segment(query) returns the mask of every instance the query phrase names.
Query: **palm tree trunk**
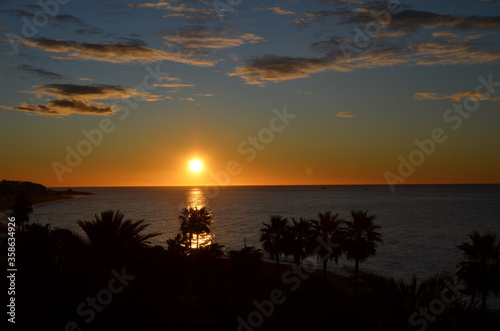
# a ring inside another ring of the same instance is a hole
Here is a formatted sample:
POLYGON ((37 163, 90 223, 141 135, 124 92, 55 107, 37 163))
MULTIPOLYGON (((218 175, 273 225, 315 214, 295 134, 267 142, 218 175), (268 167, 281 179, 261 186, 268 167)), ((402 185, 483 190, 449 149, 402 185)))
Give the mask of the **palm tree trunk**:
POLYGON ((327 262, 328 262, 325 258, 323 261, 323 291, 325 299, 326 299, 327 295, 327 262))
POLYGON ((280 272, 279 267, 279 254, 277 254, 276 257, 276 283, 279 284, 280 284, 279 279, 280 277, 279 276, 280 272))
POLYGON ((355 287, 357 290, 358 280, 359 263, 359 258, 356 258, 355 261, 355 287))
POLYGON ((486 311, 487 303, 488 293, 482 293, 482 303, 481 308, 484 313, 486 311))

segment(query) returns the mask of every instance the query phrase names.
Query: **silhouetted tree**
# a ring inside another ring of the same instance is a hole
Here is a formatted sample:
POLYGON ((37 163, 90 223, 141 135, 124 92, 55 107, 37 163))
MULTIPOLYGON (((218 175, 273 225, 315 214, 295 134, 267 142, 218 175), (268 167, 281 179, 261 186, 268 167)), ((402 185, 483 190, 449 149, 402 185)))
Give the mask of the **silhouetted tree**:
POLYGON ((354 276, 356 285, 358 280, 359 262, 367 261, 367 258, 376 254, 377 243, 382 241, 380 232, 375 231, 381 227, 373 224, 373 220, 377 217, 374 215, 367 216, 367 211, 358 210, 358 211, 351 210, 352 221, 345 221, 346 227, 346 238, 344 244, 345 251, 348 259, 355 261, 355 272, 354 276))
POLYGON ((29 214, 33 213, 32 200, 31 196, 27 193, 19 193, 14 199, 13 203, 11 206, 12 213, 11 216, 15 218, 17 223, 21 229, 25 229, 25 224, 29 224, 29 214))
POLYGON ((487 299, 490 292, 498 294, 500 287, 500 274, 499 270, 500 256, 500 242, 496 243, 496 235, 492 233, 486 233, 482 235, 478 232, 474 231, 468 235, 472 242, 464 242, 456 247, 463 252, 464 256, 467 260, 460 262, 458 266, 457 277, 465 282, 467 292, 472 293, 472 300, 477 293, 481 296, 481 302, 482 310, 485 311, 487 306, 487 299))
POLYGON ((222 257, 226 254, 224 254, 224 250, 225 246, 217 243, 210 243, 210 244, 203 246, 196 250, 196 253, 207 254, 211 256, 212 257, 222 257))
POLYGON ((77 223, 83 230, 86 234, 91 244, 98 252, 107 253, 112 256, 116 254, 117 256, 124 255, 133 252, 137 252, 137 250, 145 247, 150 243, 149 239, 160 235, 160 233, 142 233, 150 224, 144 223, 144 220, 134 221, 130 219, 124 220, 124 215, 118 211, 109 210, 101 212, 100 216, 95 215, 95 220, 91 221, 82 221, 78 220, 77 223))
POLYGON ((264 227, 260 229, 261 234, 260 237, 260 242, 262 243, 264 251, 270 254, 271 258, 276 260, 276 265, 278 269, 279 267, 280 255, 283 254, 284 239, 286 235, 287 227, 287 218, 283 218, 279 215, 271 216, 270 224, 266 223, 263 223, 264 227))
POLYGON ((230 264, 231 280, 235 285, 236 290, 240 300, 240 306, 247 301, 248 294, 252 295, 250 285, 255 283, 260 270, 260 267, 262 262, 263 254, 262 250, 257 249, 253 246, 246 246, 246 242, 245 245, 242 249, 229 251, 227 255, 230 259, 230 264))
POLYGON ((451 275, 441 274, 429 277, 419 282, 415 274, 408 282, 401 279, 379 275, 374 273, 360 275, 364 281, 365 288, 369 290, 361 294, 363 298, 360 304, 365 311, 369 311, 378 321, 378 329, 385 330, 415 330, 415 326, 420 326, 423 331, 435 323, 444 326, 436 330, 455 330, 455 328, 444 327, 448 322, 446 316, 455 321, 456 316, 452 317, 450 311, 457 311, 457 307, 461 305, 461 297, 457 295, 456 285, 451 275), (441 300, 446 292, 446 302, 442 302, 444 309, 437 314, 429 313, 429 307, 433 307, 437 299, 441 300))
POLYGON ((283 249, 285 255, 293 256, 294 261, 298 266, 302 260, 313 254, 314 250, 317 245, 312 221, 300 218, 299 222, 292 218, 293 225, 289 226, 288 227, 283 240, 284 244, 283 249))
POLYGON ((190 250, 189 246, 190 246, 189 242, 186 236, 180 233, 178 233, 174 239, 168 239, 167 241, 168 247, 168 251, 172 252, 176 255, 180 255, 181 256, 186 255, 188 254, 190 250))
POLYGON ((199 209, 190 207, 191 208, 183 208, 179 217, 181 224, 180 229, 183 235, 188 237, 189 245, 190 249, 195 248, 199 248, 199 241, 200 235, 205 234, 210 234, 210 227, 212 223, 212 217, 205 206, 199 209), (196 242, 196 246, 194 246, 196 242))
POLYGON ((248 268, 251 269, 257 269, 261 262, 262 261, 263 253, 261 249, 257 249, 253 246, 247 246, 245 245, 242 249, 238 250, 232 250, 227 253, 228 257, 234 260, 243 261, 242 264, 247 266, 251 265, 255 265, 255 268, 248 268))
POLYGON ((313 220, 314 228, 317 238, 321 240, 323 244, 319 244, 319 249, 317 249, 317 258, 323 263, 323 275, 324 289, 326 289, 327 275, 327 262, 334 260, 336 264, 338 264, 338 260, 342 254, 342 246, 346 233, 345 228, 342 227, 343 223, 338 214, 333 215, 331 211, 327 211, 324 213, 319 213, 318 216, 319 220, 313 220))

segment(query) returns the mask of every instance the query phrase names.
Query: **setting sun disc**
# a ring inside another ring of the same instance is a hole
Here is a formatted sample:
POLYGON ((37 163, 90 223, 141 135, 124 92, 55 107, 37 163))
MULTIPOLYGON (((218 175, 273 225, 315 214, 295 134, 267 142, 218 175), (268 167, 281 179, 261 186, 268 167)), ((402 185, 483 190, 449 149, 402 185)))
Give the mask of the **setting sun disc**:
POLYGON ((190 161, 189 166, 190 170, 194 172, 200 172, 203 168, 203 163, 202 161, 198 159, 195 159, 190 161))

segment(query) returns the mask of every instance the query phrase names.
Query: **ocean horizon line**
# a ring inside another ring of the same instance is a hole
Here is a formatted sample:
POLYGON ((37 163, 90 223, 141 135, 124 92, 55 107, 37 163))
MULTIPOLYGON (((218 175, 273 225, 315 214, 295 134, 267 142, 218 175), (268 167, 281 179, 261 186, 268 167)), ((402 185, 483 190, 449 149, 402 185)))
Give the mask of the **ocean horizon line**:
MULTIPOLYGON (((51 186, 46 188, 51 189, 83 188, 188 188, 211 187, 227 188, 250 187, 317 187, 321 188, 336 187, 341 187, 358 186, 356 187, 366 186, 379 187, 388 186, 388 184, 250 184, 248 185, 131 185, 97 186, 51 186)), ((423 184, 421 183, 417 184, 411 183, 413 184, 396 184, 392 186, 399 187, 436 186, 485 186, 492 185, 490 186, 500 185, 500 183, 427 183, 423 184)))

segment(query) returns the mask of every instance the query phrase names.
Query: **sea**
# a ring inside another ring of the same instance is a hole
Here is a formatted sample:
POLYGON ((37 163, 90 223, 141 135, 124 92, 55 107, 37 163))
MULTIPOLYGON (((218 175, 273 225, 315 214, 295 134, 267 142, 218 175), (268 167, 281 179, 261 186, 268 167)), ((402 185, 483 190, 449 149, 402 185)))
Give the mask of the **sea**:
MULTIPOLYGON (((289 219, 318 219, 318 213, 330 211, 349 221, 351 210, 368 210, 368 215, 376 215, 375 224, 379 225, 383 241, 378 247, 376 255, 360 264, 360 270, 408 280, 415 274, 420 279, 441 273, 454 273, 463 256, 456 246, 469 239, 467 235, 473 231, 496 233, 500 241, 500 185, 398 185, 393 192, 387 185, 319 186, 238 186, 216 187, 71 187, 75 191, 84 191, 94 193, 78 198, 36 206, 30 218, 32 222, 70 229, 84 236, 83 232, 77 224, 77 220, 88 221, 94 219, 94 215, 106 210, 119 211, 132 220, 144 220, 151 225, 146 230, 162 234, 152 239, 152 244, 167 247, 166 240, 175 237, 180 227, 179 215, 182 208, 206 206, 213 217, 212 233, 214 241, 225 246, 225 251, 241 248, 245 245, 261 248, 259 241, 259 230, 264 222, 268 222, 272 215, 280 215, 289 219)), ((350 274, 354 262, 341 258, 338 265, 329 262, 329 270, 342 274, 350 274)), ((310 258, 309 263, 317 263, 316 258, 310 258)))

